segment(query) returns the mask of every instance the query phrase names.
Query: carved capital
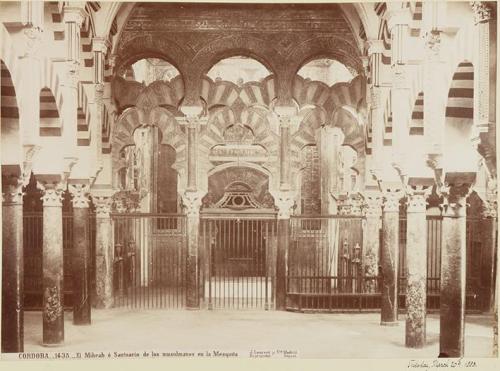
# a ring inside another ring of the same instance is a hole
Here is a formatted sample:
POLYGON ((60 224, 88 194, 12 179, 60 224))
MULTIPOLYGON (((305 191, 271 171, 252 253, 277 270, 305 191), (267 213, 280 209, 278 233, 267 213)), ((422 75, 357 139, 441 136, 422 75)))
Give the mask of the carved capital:
POLYGON ((105 55, 110 47, 110 43, 107 38, 103 37, 94 37, 92 40, 92 50, 95 52, 99 52, 105 55))
POLYGON ((486 218, 497 218, 498 208, 498 204, 497 183, 496 178, 490 178, 488 181, 487 186, 486 199, 483 205, 483 216, 486 218))
POLYGON ((427 196, 428 198, 432 189, 431 187, 419 186, 409 186, 407 193, 407 213, 425 213, 427 204, 427 196))
POLYGON ((72 202, 74 208, 88 208, 89 206, 90 200, 89 196, 90 188, 88 184, 69 184, 68 188, 73 197, 72 202))
POLYGON ((65 188, 63 182, 52 182, 52 183, 41 181, 37 181, 37 188, 43 192, 41 199, 43 203, 43 207, 62 207, 63 193, 65 188))
POLYGON ((466 217, 466 200, 468 196, 472 190, 472 183, 462 183, 448 184, 446 183, 441 187, 440 192, 444 198, 444 203, 442 204, 443 210, 443 215, 453 217, 466 217))
POLYGON ((440 31, 436 30, 432 30, 432 31, 427 32, 425 36, 425 45, 431 56, 435 56, 439 55, 441 46, 441 38, 440 31))
POLYGON ((373 217, 380 218, 382 211, 383 197, 380 192, 370 192, 364 194, 364 199, 363 208, 365 212, 366 217, 373 217))
POLYGON ((79 62, 75 61, 69 61, 68 63, 67 61, 66 81, 63 81, 65 82, 60 84, 64 86, 65 86, 72 89, 76 89, 78 85, 79 79, 79 62))
POLYGON ((95 206, 96 216, 98 218, 108 218, 110 217, 112 202, 112 197, 110 196, 92 196, 92 199, 95 206))
POLYGON ((401 188, 388 188, 384 190, 383 191, 383 208, 384 212, 399 212, 400 202, 400 200, 403 196, 403 192, 401 188))
POLYGON ((474 20, 475 24, 477 24, 487 22, 491 19, 491 10, 488 5, 484 2, 480 1, 471 1, 470 4, 474 14, 474 20))
POLYGON ((371 109, 375 109, 382 108, 382 96, 380 88, 372 87, 370 90, 370 101, 371 109))
POLYGON ((72 7, 70 2, 69 5, 65 5, 64 10, 64 21, 67 23, 76 23, 78 26, 80 28, 88 15, 84 7, 73 6, 72 7))
POLYGON ((272 194, 275 200, 275 205, 278 211, 278 219, 289 219, 295 207, 295 193, 287 191, 281 192, 276 192, 272 194))
POLYGON ((364 201, 362 195, 358 193, 359 194, 355 194, 351 195, 349 199, 351 204, 351 215, 360 216, 362 216, 363 212, 363 207, 364 201))
POLYGON ((194 129, 199 128, 207 124, 208 120, 208 116, 200 116, 192 115, 188 116, 176 117, 177 120, 180 125, 184 125, 188 128, 191 129, 196 128, 194 129))
POLYGON ((204 192, 196 192, 186 191, 182 196, 182 204, 184 208, 185 212, 188 217, 199 217, 200 209, 202 205, 202 200, 204 196, 204 192))
POLYGON ((101 83, 97 83, 96 85, 95 83, 95 89, 94 102, 99 105, 102 105, 103 103, 104 86, 105 85, 101 83))
POLYGON ((2 197, 3 205, 22 205, 24 192, 23 191, 23 178, 16 174, 2 174, 2 197))
POLYGON ((42 38, 43 30, 38 27, 30 27, 23 30, 25 37, 26 42, 26 46, 24 54, 21 58, 37 57, 41 48, 42 44, 42 38))

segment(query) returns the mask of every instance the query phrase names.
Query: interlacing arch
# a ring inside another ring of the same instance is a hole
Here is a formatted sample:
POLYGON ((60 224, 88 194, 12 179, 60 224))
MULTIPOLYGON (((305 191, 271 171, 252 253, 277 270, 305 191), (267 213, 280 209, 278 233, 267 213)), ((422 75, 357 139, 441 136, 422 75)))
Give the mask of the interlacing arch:
POLYGON ((117 107, 120 112, 129 107, 137 106, 142 107, 148 106, 149 107, 160 106, 169 107, 176 109, 184 96, 184 86, 182 76, 180 74, 170 81, 155 81, 147 86, 135 81, 128 81, 123 78, 118 76, 113 79, 112 84, 112 88, 113 94, 117 107))
MULTIPOLYGON (((329 87, 325 84, 317 81, 308 81, 299 76, 296 77, 294 87, 294 97, 300 108, 300 111, 307 113, 302 118, 298 130, 294 135, 292 139, 292 154, 299 154, 302 147, 311 144, 315 144, 315 131, 322 125, 335 123, 331 121, 334 117, 334 113, 341 107, 347 107, 354 112, 359 112, 366 104, 364 98, 366 86, 366 79, 361 75, 359 75, 348 83, 342 82, 329 87)), ((360 136, 356 141, 364 144, 364 136, 362 128, 356 130, 356 134, 360 136)), ((358 155, 361 156, 364 152, 359 145, 355 147, 359 149, 358 155)), ((338 120, 338 126, 347 131, 348 127, 341 127, 341 120, 338 120)), ((355 129, 349 129, 349 133, 355 129)), ((356 127, 361 126, 356 123, 356 127)), ((352 138, 348 140, 356 140, 352 138)))
MULTIPOLYGON (((167 144, 174 148, 176 152, 176 161, 172 168, 176 169, 182 179, 186 172, 185 168, 187 160, 186 147, 187 140, 186 136, 182 131, 175 117, 170 111, 163 107, 156 107, 147 112, 137 107, 133 107, 125 110, 115 124, 116 128, 113 132, 111 142, 112 142, 111 153, 114 174, 124 166, 120 157, 121 150, 127 146, 135 144, 133 136, 136 129, 140 127, 150 125, 158 127, 161 132, 162 144, 167 144)), ((117 177, 114 177, 115 182, 117 177)))

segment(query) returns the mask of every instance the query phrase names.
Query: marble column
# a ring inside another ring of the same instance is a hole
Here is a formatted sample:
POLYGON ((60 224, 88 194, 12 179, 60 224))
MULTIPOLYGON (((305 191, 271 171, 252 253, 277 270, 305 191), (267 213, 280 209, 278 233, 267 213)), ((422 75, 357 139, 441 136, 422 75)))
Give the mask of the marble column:
POLYGON ((385 190, 383 194, 384 198, 382 217, 382 235, 381 258, 382 281, 381 296, 381 325, 392 326, 398 325, 398 271, 399 249, 399 201, 401 197, 401 193, 397 190, 385 190))
POLYGON ((341 191, 338 183, 339 173, 338 175, 339 164, 340 148, 344 140, 344 135, 340 128, 324 127, 318 131, 318 136, 317 140, 321 165, 321 211, 323 215, 337 214, 337 204, 332 197, 332 193, 336 194, 341 191))
POLYGON ((495 274, 494 263, 497 252, 497 195, 496 190, 484 203, 482 227, 483 232, 483 249, 481 267, 481 286, 485 289, 482 293, 484 300, 484 311, 493 312, 496 297, 495 292, 495 274))
POLYGON ((78 325, 87 325, 91 324, 90 286, 90 261, 89 226, 89 188, 88 184, 71 184, 69 189, 73 197, 72 201, 73 205, 73 239, 72 262, 73 288, 73 324, 78 325))
POLYGON ((3 198, 2 209, 2 283, 2 330, 1 349, 2 353, 15 353, 24 351, 24 318, 23 297, 24 293, 23 284, 24 269, 23 252, 23 201, 22 182, 17 175, 2 174, 2 194, 3 198))
POLYGON ((43 203, 43 254, 42 258, 43 274, 43 346, 58 346, 64 344, 64 293, 63 250, 62 217, 62 204, 64 185, 56 180, 55 182, 46 182, 38 181, 37 186, 43 193, 42 199, 43 203))
POLYGON ((190 122, 187 126, 188 151, 187 181, 187 189, 191 191, 196 191, 197 187, 197 158, 196 154, 197 150, 196 145, 196 132, 197 128, 194 122, 190 122))
POLYGON ((440 357, 462 357, 464 353, 465 313, 466 273, 466 198, 470 191, 472 184, 456 183, 448 186, 443 189, 444 202, 443 207, 442 238, 441 263, 440 328, 440 357))
POLYGON ((289 246, 290 230, 290 218, 295 202, 295 195, 291 192, 280 192, 274 194, 275 202, 278 209, 278 215, 277 234, 278 238, 277 243, 276 266, 276 285, 275 289, 276 307, 277 310, 286 310, 287 278, 287 255, 289 246))
MULTIPOLYGON (((366 218, 363 230, 363 246, 364 250, 363 263, 363 271, 365 277, 378 277, 378 272, 380 252, 380 235, 382 208, 383 199, 381 192, 366 192, 364 195, 364 204, 365 216, 366 218)), ((377 292, 378 282, 378 278, 365 281, 365 292, 369 293, 373 293, 377 292)))
POLYGON ((426 189, 422 187, 412 187, 408 195, 407 210, 407 229, 406 252, 407 276, 406 301, 406 307, 407 313, 406 318, 405 341, 406 347, 413 348, 421 348, 425 345, 426 339, 426 299, 427 295, 426 291, 427 283, 427 233, 426 210, 426 189))
POLYGON ((482 1, 472 1, 471 5, 474 15, 474 21, 475 25, 474 29, 475 47, 474 76, 474 125, 477 131, 476 134, 483 133, 488 133, 489 129, 490 109, 490 40, 490 21, 492 17, 492 12, 488 2, 482 1))
POLYGON ((199 226, 200 224, 200 208, 202 204, 203 193, 186 191, 182 196, 182 200, 187 217, 187 233, 188 245, 186 273, 187 280, 186 285, 187 287, 186 298, 187 309, 199 309, 200 305, 199 284, 198 259, 199 226))
POLYGON ((96 260, 95 274, 96 288, 96 294, 92 304, 97 308, 110 308, 113 304, 113 271, 114 253, 112 227, 111 219, 110 215, 112 202, 111 196, 92 196, 96 211, 96 244, 95 248, 96 260))

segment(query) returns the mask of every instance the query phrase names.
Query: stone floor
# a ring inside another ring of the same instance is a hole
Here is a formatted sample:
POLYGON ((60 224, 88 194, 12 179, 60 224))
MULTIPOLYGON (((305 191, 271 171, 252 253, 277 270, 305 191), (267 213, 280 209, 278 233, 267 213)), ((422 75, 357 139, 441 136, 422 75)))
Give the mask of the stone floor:
MULTIPOLYGON (((25 352, 67 351, 72 352, 115 352, 154 351, 160 353, 221 351, 227 353, 236 352, 240 358, 271 351, 274 358, 283 356, 282 351, 290 351, 287 355, 308 358, 436 358, 439 346, 439 314, 430 314, 427 321, 427 344, 422 350, 408 349, 404 346, 404 315, 400 315, 399 326, 391 327, 379 326, 379 313, 334 314, 300 313, 273 311, 185 311, 164 311, 160 310, 134 311, 124 309, 92 310, 92 326, 73 326, 71 311, 65 314, 65 344, 57 348, 46 348, 41 345, 42 333, 42 320, 40 312, 25 312, 25 352)), ((465 352, 467 357, 490 357, 492 353, 493 333, 493 315, 467 315, 465 352)))

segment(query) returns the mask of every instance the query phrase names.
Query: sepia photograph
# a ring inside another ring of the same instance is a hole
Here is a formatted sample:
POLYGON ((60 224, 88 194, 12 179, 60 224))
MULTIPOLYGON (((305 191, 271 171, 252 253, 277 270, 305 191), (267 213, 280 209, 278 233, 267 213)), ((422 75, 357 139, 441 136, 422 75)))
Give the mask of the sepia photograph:
POLYGON ((193 2, 55 1, 0 1, 2 253, 1 364, 65 363, 67 369, 81 360, 178 360, 374 360, 365 365, 376 368, 386 359, 397 359, 402 369, 484 369, 498 363, 498 282, 496 109, 497 95, 497 1, 421 1, 351 2, 321 1, 193 2))

